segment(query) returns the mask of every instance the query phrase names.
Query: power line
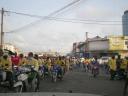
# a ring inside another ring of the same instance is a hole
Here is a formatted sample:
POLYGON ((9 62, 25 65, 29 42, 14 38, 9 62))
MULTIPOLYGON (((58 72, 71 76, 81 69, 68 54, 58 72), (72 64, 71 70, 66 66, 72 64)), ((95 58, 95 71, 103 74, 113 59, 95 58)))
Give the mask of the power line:
POLYGON ((123 22, 121 21, 117 21, 103 20, 98 20, 94 19, 96 20, 86 19, 75 19, 61 18, 53 17, 43 16, 35 15, 23 13, 11 11, 6 11, 4 12, 8 12, 20 15, 27 16, 35 18, 43 18, 50 19, 48 18, 53 19, 60 19, 69 20, 82 21, 86 21, 99 22, 123 22))
MULTIPOLYGON (((61 22, 70 22, 70 23, 82 23, 82 24, 97 24, 97 25, 123 25, 118 23, 118 24, 113 24, 115 22, 117 23, 117 22, 122 22, 122 21, 105 21, 105 20, 102 21, 102 20, 99 21, 99 20, 89 20, 89 19, 87 19, 85 20, 85 19, 66 19, 66 18, 56 18, 57 17, 39 16, 39 15, 31 15, 31 14, 19 13, 19 12, 14 12, 14 11, 5 11, 5 12, 15 13, 15 14, 24 15, 24 16, 34 17, 34 18, 36 17, 36 18, 44 18, 48 20, 61 21, 61 22), (104 23, 102 23, 103 21, 104 23), (112 23, 110 24, 110 22, 112 23), (109 22, 109 24, 108 23, 109 22), (113 22, 113 23, 112 22, 113 22), (105 24, 106 23, 106 24, 105 24)), ((6 33, 14 32, 14 31, 6 32, 6 33)), ((16 29, 15 31, 17 31, 16 29)), ((18 29, 19 30, 19 29, 18 29)))
MULTIPOLYGON (((39 23, 43 20, 44 20, 48 17, 55 15, 60 12, 69 7, 77 3, 78 2, 82 1, 80 0, 76 0, 72 2, 61 8, 51 13, 47 16, 43 17, 39 20, 32 22, 31 23, 24 26, 20 28, 10 31, 10 32, 14 32, 22 30, 32 26, 39 23)), ((15 12, 14 11, 14 13, 15 13, 15 12)), ((25 15, 25 14, 24 13, 24 15, 25 15)))
POLYGON ((110 24, 105 23, 107 24, 103 23, 105 24, 101 23, 97 23, 93 22, 92 23, 88 22, 90 23, 85 22, 77 21, 63 20, 55 19, 47 18, 48 20, 52 20, 64 22, 77 23, 88 24, 92 24, 105 25, 123 25, 121 24, 111 24, 109 23, 110 24))

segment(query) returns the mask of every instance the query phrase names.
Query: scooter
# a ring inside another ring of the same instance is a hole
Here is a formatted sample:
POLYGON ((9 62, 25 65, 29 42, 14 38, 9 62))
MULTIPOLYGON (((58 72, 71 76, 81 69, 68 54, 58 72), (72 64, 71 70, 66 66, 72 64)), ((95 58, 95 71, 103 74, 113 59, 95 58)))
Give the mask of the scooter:
POLYGON ((94 78, 97 77, 98 73, 99 75, 99 70, 98 66, 94 65, 93 64, 92 73, 94 78))
POLYGON ((25 75, 21 75, 16 66, 13 66, 13 72, 9 71, 6 71, 2 69, 1 69, 0 73, 1 72, 0 86, 6 88, 4 87, 11 89, 13 89, 14 92, 22 92, 23 90, 23 80, 24 82, 27 78, 27 76, 25 75), (9 77, 7 76, 10 75, 9 77))
POLYGON ((35 92, 37 92, 39 89, 39 78, 40 80, 38 72, 36 71, 34 66, 30 65, 26 65, 28 66, 24 66, 24 71, 28 76, 28 82, 27 87, 28 91, 35 92))
POLYGON ((58 66, 57 70, 58 70, 57 74, 57 78, 60 80, 64 79, 63 78, 64 73, 64 69, 60 66, 58 66))
POLYGON ((57 77, 58 71, 57 66, 52 66, 51 71, 51 77, 53 82, 56 82, 57 81, 57 77))

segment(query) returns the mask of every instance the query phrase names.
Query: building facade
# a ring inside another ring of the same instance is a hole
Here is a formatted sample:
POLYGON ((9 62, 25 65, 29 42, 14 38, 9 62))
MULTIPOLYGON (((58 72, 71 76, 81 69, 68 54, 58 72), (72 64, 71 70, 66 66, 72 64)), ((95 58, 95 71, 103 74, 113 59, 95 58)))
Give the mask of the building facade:
POLYGON ((19 53, 18 47, 17 49, 14 45, 7 43, 3 45, 3 49, 9 50, 13 52, 19 53))
MULTIPOLYGON (((97 36, 93 38, 89 38, 85 43, 81 44, 80 43, 77 47, 78 50, 79 48, 79 52, 76 52, 77 55, 78 53, 84 54, 81 56, 87 57, 91 57, 95 56, 99 57, 106 56, 118 55, 119 54, 123 57, 128 56, 128 36, 111 36, 103 38, 102 38, 98 36, 97 36)), ((80 56, 80 54, 79 54, 79 58, 80 56)))

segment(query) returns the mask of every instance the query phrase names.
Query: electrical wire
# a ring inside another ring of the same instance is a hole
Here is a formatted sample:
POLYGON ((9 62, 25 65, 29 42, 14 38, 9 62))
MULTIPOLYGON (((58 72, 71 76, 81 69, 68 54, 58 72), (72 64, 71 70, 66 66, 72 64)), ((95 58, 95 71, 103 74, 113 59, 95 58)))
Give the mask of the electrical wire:
MULTIPOLYGON (((32 22, 31 23, 24 26, 20 28, 7 32, 5 33, 9 33, 12 32, 10 33, 20 31, 33 26, 34 25, 38 24, 38 23, 42 22, 42 21, 47 19, 47 17, 50 17, 57 14, 65 9, 70 7, 75 4, 81 1, 82 0, 76 0, 74 1, 59 9, 55 11, 44 17, 43 17, 39 20, 32 22)), ((17 12, 12 12, 15 13, 17 12)), ((23 14, 26 15, 28 14, 23 14)))

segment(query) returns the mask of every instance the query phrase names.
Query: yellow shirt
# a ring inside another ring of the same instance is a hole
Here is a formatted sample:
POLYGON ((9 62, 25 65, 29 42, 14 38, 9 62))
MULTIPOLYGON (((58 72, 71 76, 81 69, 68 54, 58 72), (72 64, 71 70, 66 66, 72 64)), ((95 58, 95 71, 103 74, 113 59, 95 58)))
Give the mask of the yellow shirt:
POLYGON ((116 70, 116 60, 114 59, 110 59, 109 61, 109 65, 110 69, 115 70, 116 70))
POLYGON ((128 60, 124 59, 123 60, 123 61, 121 65, 121 69, 126 69, 127 68, 128 60))
POLYGON ((26 65, 29 64, 34 66, 37 71, 38 71, 39 67, 38 60, 37 60, 33 58, 29 59, 26 60, 26 65))
POLYGON ((21 66, 26 64, 26 58, 20 58, 19 63, 20 67, 21 66))
POLYGON ((10 59, 8 58, 6 59, 2 58, 1 61, 2 67, 7 70, 12 70, 12 64, 10 59))
POLYGON ((41 65, 42 65, 42 60, 40 59, 38 59, 38 64, 41 65))
POLYGON ((57 60, 56 63, 57 64, 61 66, 65 66, 65 64, 63 60, 57 60))

